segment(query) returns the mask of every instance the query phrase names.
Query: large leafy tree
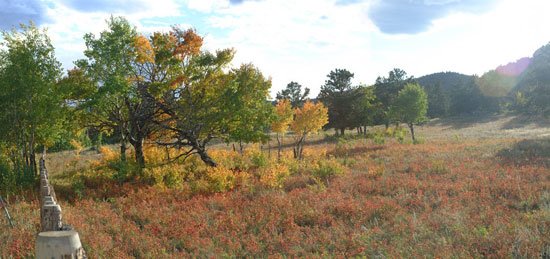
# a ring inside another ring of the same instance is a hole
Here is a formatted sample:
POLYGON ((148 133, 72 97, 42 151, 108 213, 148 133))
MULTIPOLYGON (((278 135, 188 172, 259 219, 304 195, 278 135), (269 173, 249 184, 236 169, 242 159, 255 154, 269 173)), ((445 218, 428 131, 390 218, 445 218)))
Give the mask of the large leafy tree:
POLYGON ((327 127, 339 130, 342 136, 347 128, 354 126, 353 109, 353 104, 355 103, 356 99, 360 97, 359 92, 355 90, 356 87, 352 86, 351 80, 354 76, 354 74, 345 69, 335 69, 326 76, 328 77, 321 89, 318 99, 324 103, 328 109, 329 119, 329 123, 327 127))
POLYGON ((305 87, 302 93, 302 85, 296 82, 292 81, 292 82, 288 83, 285 89, 284 89, 277 93, 276 98, 278 100, 288 99, 291 103, 293 108, 300 107, 301 107, 307 99, 310 92, 310 88, 305 87))
POLYGON ((209 142, 214 139, 245 141, 257 141, 263 138, 271 117, 271 107, 267 100, 267 95, 271 82, 263 77, 259 70, 251 65, 244 65, 227 73, 228 67, 234 56, 234 51, 231 49, 217 50, 215 53, 203 51, 188 55, 183 60, 180 55, 174 58, 179 67, 169 88, 161 94, 154 97, 161 112, 157 121, 160 126, 169 133, 166 141, 160 144, 168 145, 178 148, 189 148, 179 156, 189 156, 197 153, 207 165, 216 166, 216 162, 209 156, 206 149, 209 142))
POLYGON ((2 33, 3 40, 0 50, 0 111, 0 140, 3 154, 10 158, 12 170, 20 174, 17 179, 33 180, 37 174, 36 158, 37 148, 51 146, 59 137, 63 129, 68 127, 68 107, 65 101, 66 95, 58 83, 62 75, 61 64, 55 58, 54 49, 46 32, 38 29, 32 23, 28 25, 21 25, 19 30, 14 29, 2 33))
POLYGON ((89 126, 95 127, 110 133, 118 133, 120 138, 120 158, 125 162, 128 139, 128 133, 130 125, 130 107, 138 98, 131 78, 135 73, 134 61, 135 54, 134 41, 138 35, 136 29, 125 19, 121 17, 112 17, 107 21, 108 29, 100 33, 99 38, 90 33, 83 36, 87 47, 84 53, 87 59, 77 61, 77 65, 96 83, 96 89, 83 105, 83 109, 89 111, 89 126))
POLYGON ((392 105, 390 113, 395 120, 406 123, 410 130, 413 143, 415 140, 414 125, 425 121, 428 107, 428 101, 427 96, 422 87, 415 83, 409 83, 399 92, 397 97, 393 105, 392 105))
POLYGON ((389 114, 390 109, 400 90, 402 90, 406 84, 411 83, 414 81, 413 77, 408 77, 406 72, 403 69, 396 68, 388 73, 388 77, 377 77, 374 87, 374 94, 379 103, 382 110, 383 115, 381 119, 383 123, 387 126, 389 125, 391 117, 389 114))
POLYGON ((111 17, 108 22, 108 30, 102 32, 97 39, 93 34, 87 34, 85 38, 87 49, 85 53, 87 59, 78 61, 78 65, 97 85, 96 91, 89 96, 88 101, 82 105, 85 110, 89 111, 89 125, 120 136, 120 150, 121 160, 125 160, 127 142, 133 146, 136 161, 141 167, 145 167, 145 159, 143 151, 143 143, 156 128, 154 118, 157 112, 155 101, 150 92, 157 94, 170 84, 171 63, 159 61, 167 61, 166 54, 170 57, 175 54, 179 54, 177 41, 185 36, 181 30, 176 30, 170 35, 154 34, 150 40, 138 34, 135 28, 126 19, 119 17, 111 17), (173 43, 170 47, 166 47, 169 43, 173 43))

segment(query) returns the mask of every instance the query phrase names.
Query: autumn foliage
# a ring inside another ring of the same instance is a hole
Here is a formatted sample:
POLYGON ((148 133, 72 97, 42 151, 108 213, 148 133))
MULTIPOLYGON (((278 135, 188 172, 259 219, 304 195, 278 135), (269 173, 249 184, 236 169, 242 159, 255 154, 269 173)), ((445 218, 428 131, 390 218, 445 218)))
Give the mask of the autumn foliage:
POLYGON ((293 121, 290 126, 295 134, 295 143, 294 154, 295 158, 301 159, 303 150, 303 144, 306 138, 309 134, 313 134, 318 132, 322 127, 328 123, 328 109, 320 102, 314 103, 310 101, 306 101, 302 108, 295 108, 295 116, 293 121))

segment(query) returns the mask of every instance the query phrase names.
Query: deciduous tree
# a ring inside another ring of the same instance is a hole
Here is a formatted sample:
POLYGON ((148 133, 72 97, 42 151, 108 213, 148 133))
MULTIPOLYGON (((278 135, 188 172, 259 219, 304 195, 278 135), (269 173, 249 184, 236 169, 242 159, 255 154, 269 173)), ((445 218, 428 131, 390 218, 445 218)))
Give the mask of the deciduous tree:
POLYGON ((19 30, 15 29, 3 32, 0 50, 0 111, 0 144, 4 155, 10 158, 12 170, 17 173, 18 182, 35 179, 37 172, 36 158, 37 148, 51 146, 59 136, 63 129, 68 127, 68 109, 64 94, 58 82, 61 78, 62 72, 61 65, 54 56, 54 49, 45 30, 39 30, 33 23, 22 25, 19 30))
POLYGON ((320 102, 314 103, 310 101, 306 101, 303 106, 303 107, 295 109, 295 116, 291 126, 290 126, 295 135, 295 142, 293 151, 295 159, 302 159, 303 145, 306 138, 309 134, 317 133, 320 129, 329 122, 328 109, 320 102))
POLYGON ((276 133, 276 137, 278 146, 278 160, 280 160, 280 157, 283 141, 284 136, 293 120, 294 112, 292 108, 291 103, 288 99, 283 99, 278 101, 275 107, 275 118, 271 125, 272 131, 276 133))
POLYGON ((426 116, 428 105, 427 96, 422 87, 415 83, 409 83, 399 92, 397 97, 391 109, 392 117, 399 121, 407 123, 410 130, 413 142, 415 142, 414 124, 420 123, 426 121, 426 116))
POLYGON ((406 84, 413 82, 413 77, 408 77, 406 72, 403 69, 396 68, 388 73, 388 77, 377 77, 374 87, 374 93, 380 105, 383 110, 383 115, 382 119, 387 128, 388 124, 389 125, 391 117, 389 113, 391 107, 400 90, 402 90, 406 84))

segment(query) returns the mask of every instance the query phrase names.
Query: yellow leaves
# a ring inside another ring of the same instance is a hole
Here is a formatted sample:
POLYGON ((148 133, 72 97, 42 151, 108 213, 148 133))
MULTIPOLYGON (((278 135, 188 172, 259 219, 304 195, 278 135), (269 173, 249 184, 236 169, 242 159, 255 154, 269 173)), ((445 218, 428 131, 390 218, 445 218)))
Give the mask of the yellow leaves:
POLYGON ((71 139, 70 141, 70 145, 74 148, 76 156, 79 156, 81 152, 84 148, 84 146, 78 141, 74 139, 71 139))
POLYGON ((314 103, 308 100, 302 108, 295 108, 295 117, 290 127, 296 133, 300 135, 306 135, 311 133, 315 133, 328 123, 328 109, 320 102, 314 103))
POLYGON ((287 131, 289 126, 292 122, 294 113, 292 109, 290 101, 288 99, 284 99, 279 101, 275 107, 275 111, 276 117, 275 121, 272 123, 271 127, 274 132, 281 133, 281 134, 286 132, 287 131))
POLYGON ((290 171, 288 167, 286 165, 280 164, 274 164, 260 170, 260 177, 259 182, 267 186, 280 188, 283 186, 284 182, 289 175, 290 175, 290 171))
POLYGON ((101 146, 99 149, 100 154, 104 156, 103 157, 102 160, 106 162, 114 161, 119 159, 119 154, 110 148, 106 146, 101 146))
POLYGON ((136 53, 136 61, 139 63, 154 63, 155 61, 154 55, 155 56, 153 48, 151 44, 147 38, 141 35, 138 35, 134 40, 134 45, 136 53))

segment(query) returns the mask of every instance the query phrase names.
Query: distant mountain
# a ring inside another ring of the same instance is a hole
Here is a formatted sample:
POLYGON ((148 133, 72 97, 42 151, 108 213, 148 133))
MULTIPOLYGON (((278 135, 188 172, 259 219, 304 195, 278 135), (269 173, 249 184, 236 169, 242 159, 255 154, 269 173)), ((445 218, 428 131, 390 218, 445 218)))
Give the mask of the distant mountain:
POLYGON ((442 117, 450 115, 468 114, 488 112, 498 112, 504 107, 535 114, 550 114, 550 43, 536 50, 532 57, 524 57, 505 65, 501 65, 479 77, 452 72, 442 72, 426 75, 415 79, 427 91, 429 104, 428 113, 429 117, 442 117))
POLYGON ((514 105, 517 110, 531 114, 538 114, 550 117, 550 43, 536 50, 531 59, 529 64, 525 69, 518 77, 518 81, 511 94, 514 94, 514 105))
POLYGON ((483 76, 480 80, 480 77, 462 74, 454 72, 441 72, 420 77, 416 79, 419 84, 423 86, 428 95, 428 116, 433 117, 441 117, 468 114, 491 113, 498 112, 500 105, 500 97, 486 94, 479 85, 484 85, 483 76))
POLYGON ((514 62, 511 62, 505 65, 498 66, 495 71, 503 75, 510 76, 518 76, 522 74, 527 68, 531 62, 532 59, 529 57, 524 57, 514 62))
POLYGON ((474 77, 472 76, 459 73, 455 72, 439 72, 420 77, 415 80, 420 84, 425 87, 432 87, 439 86, 443 92, 447 92, 451 91, 455 87, 466 84, 474 82, 474 77))

